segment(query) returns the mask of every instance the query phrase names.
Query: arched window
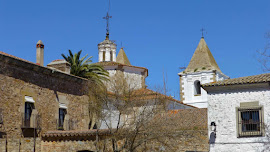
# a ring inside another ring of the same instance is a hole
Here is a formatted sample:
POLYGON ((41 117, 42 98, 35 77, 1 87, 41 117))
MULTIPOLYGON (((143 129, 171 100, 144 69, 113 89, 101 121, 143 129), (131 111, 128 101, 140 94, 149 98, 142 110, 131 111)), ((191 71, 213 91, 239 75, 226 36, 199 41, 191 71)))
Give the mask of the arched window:
POLYGON ((201 95, 201 86, 200 81, 196 80, 194 83, 194 95, 201 95))
POLYGON ((105 61, 105 53, 107 52, 103 51, 103 61, 105 61))
POLYGON ((110 55, 110 61, 113 61, 113 52, 111 50, 110 55))

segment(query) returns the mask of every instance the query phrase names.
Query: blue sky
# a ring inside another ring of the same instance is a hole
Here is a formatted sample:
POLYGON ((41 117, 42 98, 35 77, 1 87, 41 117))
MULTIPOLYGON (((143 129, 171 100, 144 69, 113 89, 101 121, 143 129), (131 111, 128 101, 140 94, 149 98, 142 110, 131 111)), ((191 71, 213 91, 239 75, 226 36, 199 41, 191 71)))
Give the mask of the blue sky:
MULTIPOLYGON (((270 31, 270 0, 264 0, 257 1, 247 0, 229 0, 225 1, 209 0, 115 0, 111 0, 111 9, 110 13, 113 17, 111 21, 110 35, 110 39, 115 40, 118 45, 118 52, 122 45, 132 65, 146 67, 149 69, 149 76, 147 79, 147 85, 151 88, 163 85, 163 71, 167 79, 167 86, 170 91, 169 93, 179 99, 179 78, 177 74, 182 71, 179 67, 187 66, 199 42, 201 35, 200 29, 203 27, 208 31, 205 37, 206 42, 223 73, 233 78, 243 76, 254 75, 263 73, 261 66, 256 59, 256 50, 262 50, 265 46, 267 41, 264 37, 265 32, 270 31)), ((35 46, 38 40, 43 40, 45 47, 45 64, 48 64, 51 60, 62 58, 61 53, 67 54, 68 48, 75 52, 82 49, 84 54, 93 55, 93 61, 97 63, 98 57, 98 53, 97 44, 105 39, 106 22, 102 19, 106 14, 108 7, 108 0, 70 0, 60 1, 50 0, 42 1, 30 0, 24 1, 16 0, 0 0, 0 50, 13 55, 35 62, 35 46)))

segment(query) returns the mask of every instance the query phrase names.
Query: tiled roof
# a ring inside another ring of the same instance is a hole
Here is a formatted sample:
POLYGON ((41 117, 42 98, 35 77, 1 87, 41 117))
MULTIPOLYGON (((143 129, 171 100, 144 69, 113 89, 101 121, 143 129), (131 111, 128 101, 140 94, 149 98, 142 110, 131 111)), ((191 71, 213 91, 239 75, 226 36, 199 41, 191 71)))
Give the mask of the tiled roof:
POLYGON ((138 68, 146 70, 148 70, 148 69, 144 67, 140 67, 131 65, 124 64, 116 62, 114 62, 108 61, 110 62, 104 61, 106 62, 98 62, 94 64, 96 64, 104 66, 113 66, 118 65, 131 67, 138 68))
POLYGON ((227 79, 222 81, 220 81, 209 83, 202 85, 203 87, 216 86, 224 86, 231 85, 248 84, 261 83, 266 82, 270 82, 270 73, 266 73, 268 74, 263 74, 251 76, 235 78, 231 79, 227 79))
POLYGON ((185 70, 185 73, 191 73, 201 71, 217 70, 221 72, 221 71, 216 62, 205 41, 202 37, 192 57, 188 66, 185 70))
MULTIPOLYGON (((135 90, 131 92, 131 99, 136 101, 137 100, 145 100, 158 99, 160 98, 175 102, 182 104, 186 106, 187 106, 194 108, 198 108, 190 105, 185 104, 182 102, 178 100, 173 98, 173 97, 168 96, 157 92, 146 88, 142 88, 142 89, 135 90)), ((111 92, 108 92, 108 94, 114 96, 115 94, 111 92)))
POLYGON ((183 130, 204 130, 208 128, 207 123, 207 109, 205 108, 198 108, 194 109, 187 109, 171 110, 164 114, 161 114, 161 116, 158 116, 165 122, 163 123, 169 127, 174 125, 176 129, 183 130))
POLYGON ((119 63, 127 65, 131 65, 129 60, 123 48, 121 48, 117 56, 116 61, 119 63))
POLYGON ((110 134, 110 130, 108 129, 102 129, 96 130, 98 129, 94 129, 92 130, 82 130, 84 131, 78 130, 61 131, 60 130, 50 131, 48 131, 42 135, 43 138, 50 137, 76 137, 89 136, 93 136, 97 134, 100 135, 108 135, 110 134))

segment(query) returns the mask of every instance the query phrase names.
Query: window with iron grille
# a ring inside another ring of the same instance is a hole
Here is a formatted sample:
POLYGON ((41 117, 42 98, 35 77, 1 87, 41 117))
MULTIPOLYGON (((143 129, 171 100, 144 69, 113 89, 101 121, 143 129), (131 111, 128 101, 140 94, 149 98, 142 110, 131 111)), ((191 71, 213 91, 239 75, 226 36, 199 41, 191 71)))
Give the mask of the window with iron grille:
POLYGON ((34 104, 33 103, 25 102, 25 109, 24 118, 24 122, 23 123, 24 127, 30 127, 31 115, 34 108, 34 104))
POLYGON ((263 107, 239 107, 241 108, 237 108, 237 112, 238 128, 238 137, 246 137, 259 136, 263 136, 264 127, 263 124, 263 107))
POLYGON ((64 128, 64 126, 65 116, 67 112, 66 113, 66 109, 59 108, 59 115, 58 124, 58 128, 59 130, 63 130, 64 128))

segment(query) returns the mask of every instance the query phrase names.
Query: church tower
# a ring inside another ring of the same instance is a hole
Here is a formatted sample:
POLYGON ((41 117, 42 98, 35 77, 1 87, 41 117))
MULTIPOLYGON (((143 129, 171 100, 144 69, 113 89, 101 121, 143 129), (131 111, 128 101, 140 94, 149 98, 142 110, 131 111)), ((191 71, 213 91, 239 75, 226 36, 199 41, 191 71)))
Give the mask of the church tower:
POLYGON ((99 58, 99 62, 96 64, 101 65, 105 68, 104 69, 108 71, 110 77, 110 81, 108 81, 104 83, 107 87, 108 91, 114 92, 120 88, 122 88, 120 89, 126 88, 130 90, 134 90, 141 89, 146 87, 145 82, 145 80, 148 75, 148 69, 141 67, 131 65, 131 64, 123 48, 121 48, 116 58, 116 44, 112 41, 109 38, 109 19, 113 17, 108 15, 110 14, 108 12, 106 16, 106 17, 103 18, 107 20, 106 39, 102 42, 98 44, 99 58))
POLYGON ((102 42, 98 44, 99 56, 99 62, 106 62, 104 61, 111 62, 116 62, 116 44, 110 40, 109 41, 109 36, 107 35, 105 40, 102 42))
POLYGON ((183 71, 177 74, 180 76, 180 94, 181 100, 183 103, 191 105, 200 108, 207 108, 207 92, 200 86, 203 84, 219 81, 226 79, 230 78, 229 77, 223 74, 217 64, 204 39, 204 37, 202 37, 193 55, 187 68, 183 71))
POLYGON ((99 56, 99 62, 116 62, 116 44, 112 41, 109 39, 109 19, 113 17, 111 16, 109 16, 109 11, 106 16, 106 17, 102 18, 107 20, 106 35, 106 39, 102 42, 98 44, 99 56))

